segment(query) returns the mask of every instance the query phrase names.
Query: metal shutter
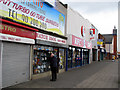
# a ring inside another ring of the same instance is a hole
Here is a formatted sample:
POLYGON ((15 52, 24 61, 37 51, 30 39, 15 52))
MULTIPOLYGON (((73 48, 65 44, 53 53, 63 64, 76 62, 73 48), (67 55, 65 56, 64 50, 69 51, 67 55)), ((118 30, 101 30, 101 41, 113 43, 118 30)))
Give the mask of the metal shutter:
POLYGON ((28 81, 29 79, 29 69, 30 69, 29 65, 30 53, 29 55, 30 51, 30 45, 20 44, 15 43, 3 42, 3 57, 2 62, 3 66, 2 71, 2 83, 3 81, 2 85, 3 87, 7 87, 13 85, 23 82, 28 81))

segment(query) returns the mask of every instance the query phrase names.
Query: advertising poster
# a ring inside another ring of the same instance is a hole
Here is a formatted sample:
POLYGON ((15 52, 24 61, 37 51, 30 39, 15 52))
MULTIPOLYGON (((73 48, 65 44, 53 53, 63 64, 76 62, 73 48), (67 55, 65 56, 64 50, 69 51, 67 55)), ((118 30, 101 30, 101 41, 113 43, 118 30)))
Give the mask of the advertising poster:
POLYGON ((41 0, 0 0, 0 16, 7 18, 9 18, 17 22, 23 23, 34 27, 48 31, 56 33, 60 35, 64 35, 65 33, 65 15, 64 15, 58 11, 53 7, 49 5, 44 2, 41 2, 41 0))

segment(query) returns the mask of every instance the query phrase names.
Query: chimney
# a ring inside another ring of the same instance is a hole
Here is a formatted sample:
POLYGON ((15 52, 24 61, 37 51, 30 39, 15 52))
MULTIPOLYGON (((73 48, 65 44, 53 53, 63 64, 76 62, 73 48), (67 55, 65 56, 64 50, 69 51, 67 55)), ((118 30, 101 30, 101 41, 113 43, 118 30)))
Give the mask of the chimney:
POLYGON ((113 33, 113 35, 117 35, 117 31, 116 26, 114 26, 113 33))

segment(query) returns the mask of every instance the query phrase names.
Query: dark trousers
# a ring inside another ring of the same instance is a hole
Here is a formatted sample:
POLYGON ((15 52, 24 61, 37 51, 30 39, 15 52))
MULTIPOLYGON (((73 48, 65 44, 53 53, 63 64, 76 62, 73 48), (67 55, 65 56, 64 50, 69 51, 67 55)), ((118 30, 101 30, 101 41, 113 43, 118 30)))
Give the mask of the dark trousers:
POLYGON ((57 78, 57 67, 53 67, 51 68, 52 76, 52 80, 56 80, 57 78))

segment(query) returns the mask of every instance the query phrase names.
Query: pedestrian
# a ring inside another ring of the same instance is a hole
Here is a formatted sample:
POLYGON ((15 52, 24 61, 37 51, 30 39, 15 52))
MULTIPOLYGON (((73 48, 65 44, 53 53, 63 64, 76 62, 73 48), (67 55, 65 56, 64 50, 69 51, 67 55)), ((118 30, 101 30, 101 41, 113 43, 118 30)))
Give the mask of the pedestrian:
POLYGON ((50 55, 50 64, 52 76, 52 80, 51 78, 50 81, 56 81, 57 77, 57 59, 52 52, 50 55))
POLYGON ((59 66, 60 58, 57 58, 57 73, 59 73, 59 69, 60 65, 59 66))

